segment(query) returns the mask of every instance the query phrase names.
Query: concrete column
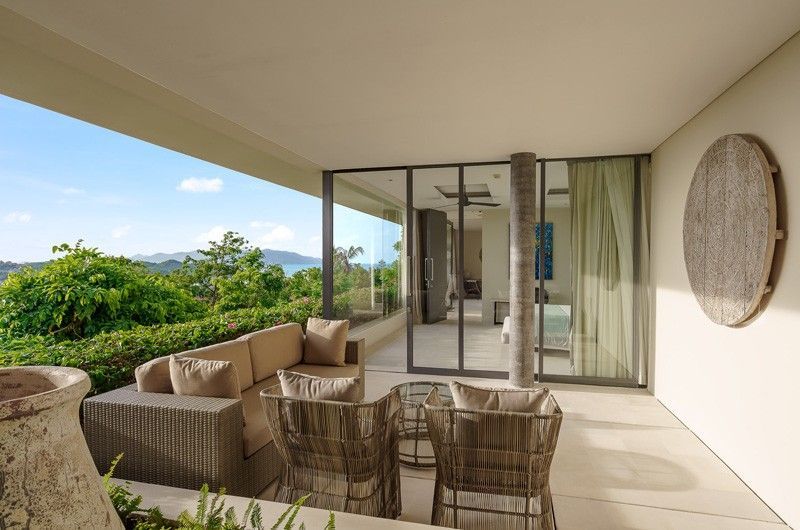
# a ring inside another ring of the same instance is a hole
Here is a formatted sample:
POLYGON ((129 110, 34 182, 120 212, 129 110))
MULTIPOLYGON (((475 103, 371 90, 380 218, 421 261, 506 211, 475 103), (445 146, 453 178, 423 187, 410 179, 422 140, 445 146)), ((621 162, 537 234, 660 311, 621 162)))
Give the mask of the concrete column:
POLYGON ((510 184, 510 314, 511 318, 510 337, 509 380, 513 386, 529 388, 534 386, 535 370, 534 366, 535 344, 534 322, 535 312, 535 267, 536 155, 532 153, 516 153, 511 155, 510 184))

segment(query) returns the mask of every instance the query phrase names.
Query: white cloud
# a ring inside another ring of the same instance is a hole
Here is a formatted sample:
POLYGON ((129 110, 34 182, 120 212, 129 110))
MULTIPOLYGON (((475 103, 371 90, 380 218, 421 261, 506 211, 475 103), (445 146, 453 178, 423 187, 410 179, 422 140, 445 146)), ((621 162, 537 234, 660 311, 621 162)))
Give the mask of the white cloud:
POLYGON ((222 191, 223 185, 223 180, 219 178, 208 179, 192 177, 182 180, 176 188, 178 191, 194 193, 214 193, 222 191))
POLYGON ((290 241, 294 239, 295 233, 292 229, 284 225, 275 226, 265 234, 260 237, 259 242, 265 245, 269 245, 277 243, 290 241))
POLYGON ((26 212, 13 211, 4 216, 3 221, 6 223, 15 223, 24 224, 29 222, 32 218, 31 213, 26 212))
POLYGON ((198 242, 202 243, 206 243, 210 241, 218 241, 222 240, 224 235, 228 230, 227 228, 221 225, 216 225, 206 232, 200 234, 194 239, 198 242))
POLYGON ((249 226, 253 228, 273 228, 279 225, 276 223, 268 221, 260 221, 254 220, 249 223, 249 226))
POLYGON ((84 194, 85 192, 86 191, 78 188, 70 187, 66 187, 68 188, 64 188, 60 191, 65 195, 75 195, 84 194))
POLYGON ((312 236, 308 241, 309 244, 313 244, 321 241, 321 236, 312 236))
POLYGON ((125 225, 119 226, 114 228, 111 233, 112 237, 116 239, 122 238, 128 235, 131 229, 131 225, 125 225))

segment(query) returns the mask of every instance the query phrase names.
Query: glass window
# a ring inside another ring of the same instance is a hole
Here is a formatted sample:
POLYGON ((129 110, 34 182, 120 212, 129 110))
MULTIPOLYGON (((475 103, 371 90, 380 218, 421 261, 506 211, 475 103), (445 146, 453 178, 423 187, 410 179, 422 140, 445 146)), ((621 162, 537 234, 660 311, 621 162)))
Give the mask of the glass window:
MULTIPOLYGON (((387 193, 369 185, 368 178, 337 174, 334 178, 334 316, 338 319, 349 319, 352 331, 398 315, 404 311, 404 259, 405 251, 403 239, 404 229, 404 207, 401 202, 387 193)), ((397 322, 406 325, 400 314, 397 322)))

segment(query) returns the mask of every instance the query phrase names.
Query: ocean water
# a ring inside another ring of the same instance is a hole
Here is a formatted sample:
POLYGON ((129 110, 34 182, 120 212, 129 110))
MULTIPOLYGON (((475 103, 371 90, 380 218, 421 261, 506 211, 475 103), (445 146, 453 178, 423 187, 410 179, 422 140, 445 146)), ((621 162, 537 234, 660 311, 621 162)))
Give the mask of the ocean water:
POLYGON ((305 269, 315 267, 321 267, 321 265, 305 264, 283 264, 282 267, 286 276, 290 276, 299 271, 305 269))

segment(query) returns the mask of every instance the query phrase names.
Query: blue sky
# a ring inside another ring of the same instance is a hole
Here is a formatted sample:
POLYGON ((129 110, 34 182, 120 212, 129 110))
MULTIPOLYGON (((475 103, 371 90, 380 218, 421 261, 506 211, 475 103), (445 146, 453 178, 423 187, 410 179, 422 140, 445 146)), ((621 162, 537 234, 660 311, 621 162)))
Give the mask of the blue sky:
MULTIPOLYGON (((107 253, 128 255, 183 251, 206 247, 208 239, 215 239, 228 229, 239 232, 259 247, 293 251, 316 257, 321 255, 321 199, 314 197, 184 155, 16 100, 0 96, 0 260, 35 261, 51 259, 51 246, 81 239, 107 253)), ((337 231, 356 243, 360 214, 342 223, 337 231)))

